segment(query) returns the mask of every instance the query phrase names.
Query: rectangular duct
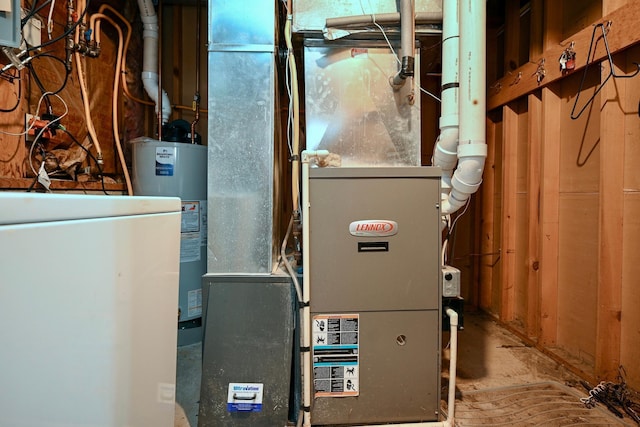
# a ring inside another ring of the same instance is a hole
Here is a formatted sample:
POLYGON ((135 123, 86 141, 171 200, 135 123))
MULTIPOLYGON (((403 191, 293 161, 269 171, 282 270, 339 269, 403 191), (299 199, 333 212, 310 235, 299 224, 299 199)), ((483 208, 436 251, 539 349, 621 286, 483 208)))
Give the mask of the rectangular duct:
POLYGON ((208 215, 209 219, 207 261, 207 272, 212 273, 271 273, 273 258, 274 177, 275 75, 275 3, 258 0, 237 1, 221 0, 210 0, 208 4, 209 22, 208 65, 209 96, 208 105, 208 215))

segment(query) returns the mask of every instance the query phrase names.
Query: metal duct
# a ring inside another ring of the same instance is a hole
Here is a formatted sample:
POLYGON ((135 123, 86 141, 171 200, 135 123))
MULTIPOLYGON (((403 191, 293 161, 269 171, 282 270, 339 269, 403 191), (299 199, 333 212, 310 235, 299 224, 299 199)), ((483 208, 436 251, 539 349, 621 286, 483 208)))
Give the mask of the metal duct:
POLYGON ((209 80, 208 119, 208 221, 207 273, 271 273, 274 256, 274 188, 275 68, 275 3, 258 0, 237 1, 210 0, 208 4, 209 24, 208 63, 209 80))

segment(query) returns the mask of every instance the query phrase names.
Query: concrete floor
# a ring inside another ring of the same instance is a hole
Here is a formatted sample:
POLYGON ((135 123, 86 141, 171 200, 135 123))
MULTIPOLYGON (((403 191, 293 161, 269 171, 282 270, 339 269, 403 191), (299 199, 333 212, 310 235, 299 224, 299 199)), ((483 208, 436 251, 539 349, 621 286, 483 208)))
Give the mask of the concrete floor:
MULTIPOLYGON (((579 379, 568 370, 535 349, 527 346, 519 339, 499 325, 489 317, 481 313, 464 313, 464 330, 459 333, 459 345, 457 375, 457 390, 463 393, 469 391, 549 381, 554 381, 564 384, 576 384, 579 379)), ((194 344, 178 348, 178 355, 176 397, 176 427, 196 427, 200 386, 202 344, 194 344)), ((443 352, 443 372, 442 383, 444 389, 448 383, 449 349, 443 352)), ((443 340, 446 344, 448 333, 443 333, 443 340)), ((442 396, 445 400, 447 395, 443 390, 442 396)))

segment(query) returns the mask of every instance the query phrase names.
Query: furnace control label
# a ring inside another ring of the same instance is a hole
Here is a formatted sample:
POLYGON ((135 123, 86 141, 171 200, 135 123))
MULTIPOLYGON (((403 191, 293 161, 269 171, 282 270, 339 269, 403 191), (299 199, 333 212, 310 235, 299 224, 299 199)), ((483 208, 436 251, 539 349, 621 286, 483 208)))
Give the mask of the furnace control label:
POLYGON ((359 395, 359 314, 344 314, 342 315, 319 315, 313 316, 312 337, 314 383, 315 397, 342 397, 359 395))

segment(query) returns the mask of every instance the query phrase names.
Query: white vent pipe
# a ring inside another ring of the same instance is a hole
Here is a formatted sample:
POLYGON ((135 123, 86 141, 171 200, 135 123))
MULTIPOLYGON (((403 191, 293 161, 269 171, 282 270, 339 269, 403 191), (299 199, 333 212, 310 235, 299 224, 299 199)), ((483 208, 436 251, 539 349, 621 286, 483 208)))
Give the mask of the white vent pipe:
POLYGON ((164 90, 159 88, 158 59, 158 44, 159 30, 158 19, 153 5, 152 0, 138 0, 139 9, 143 26, 144 53, 143 60, 142 80, 145 90, 148 95, 156 104, 156 112, 158 114, 159 96, 160 89, 162 93, 162 124, 167 123, 171 113, 171 105, 167 94, 164 90))
POLYGON ((448 197, 451 187, 451 180, 457 161, 457 150, 459 134, 458 98, 459 94, 459 48, 460 30, 458 16, 458 3, 451 1, 443 1, 442 53, 442 73, 440 134, 435 145, 432 164, 441 168, 442 172, 442 181, 441 185, 443 201, 448 197))
POLYGON ((457 150, 458 164, 451 180, 451 192, 443 198, 441 209, 443 215, 451 214, 464 206, 471 195, 476 192, 482 181, 482 175, 487 154, 487 148, 485 139, 486 117, 486 66, 485 62, 486 54, 486 0, 459 0, 460 52, 459 123, 459 140, 457 150))

